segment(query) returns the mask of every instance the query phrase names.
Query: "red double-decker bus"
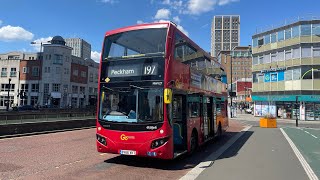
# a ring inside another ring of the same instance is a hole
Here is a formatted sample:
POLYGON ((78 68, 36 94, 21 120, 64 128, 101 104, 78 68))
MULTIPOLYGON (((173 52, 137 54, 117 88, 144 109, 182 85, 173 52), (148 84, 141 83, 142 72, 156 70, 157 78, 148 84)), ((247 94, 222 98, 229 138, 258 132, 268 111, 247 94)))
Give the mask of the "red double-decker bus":
POLYGON ((226 84, 222 83, 220 78, 223 71, 223 67, 179 30, 172 22, 160 22, 162 23, 142 24, 113 30, 106 33, 104 41, 100 64, 99 91, 97 114, 97 129, 96 140, 98 152, 141 156, 165 159, 172 159, 184 153, 192 153, 200 145, 225 131, 228 126, 226 84))

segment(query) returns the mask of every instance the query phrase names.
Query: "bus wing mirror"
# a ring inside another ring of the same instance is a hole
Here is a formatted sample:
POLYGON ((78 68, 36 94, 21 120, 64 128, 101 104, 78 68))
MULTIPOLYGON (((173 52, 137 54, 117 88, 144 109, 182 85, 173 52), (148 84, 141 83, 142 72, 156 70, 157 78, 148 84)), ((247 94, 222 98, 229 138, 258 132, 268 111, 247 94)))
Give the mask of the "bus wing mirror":
POLYGON ((164 103, 166 104, 170 104, 172 101, 172 90, 168 88, 164 89, 164 103))

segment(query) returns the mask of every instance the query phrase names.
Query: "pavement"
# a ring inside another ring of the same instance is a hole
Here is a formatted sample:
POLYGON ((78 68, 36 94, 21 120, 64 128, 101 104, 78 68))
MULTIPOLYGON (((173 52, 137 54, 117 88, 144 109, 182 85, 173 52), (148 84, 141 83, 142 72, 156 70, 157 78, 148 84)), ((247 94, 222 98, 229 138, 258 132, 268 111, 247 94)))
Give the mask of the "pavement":
POLYGON ((253 126, 249 129, 222 154, 218 158, 213 160, 210 166, 205 167, 201 174, 198 175, 196 179, 201 180, 217 179, 222 180, 236 180, 240 179, 253 180, 268 180, 273 179, 278 180, 303 180, 305 179, 318 180, 320 176, 320 127, 320 121, 299 121, 299 126, 306 126, 304 127, 295 127, 295 120, 277 119, 278 128, 259 128, 259 118, 249 114, 238 114, 238 116, 232 119, 247 125, 253 126), (310 128, 312 126, 317 128, 310 128))

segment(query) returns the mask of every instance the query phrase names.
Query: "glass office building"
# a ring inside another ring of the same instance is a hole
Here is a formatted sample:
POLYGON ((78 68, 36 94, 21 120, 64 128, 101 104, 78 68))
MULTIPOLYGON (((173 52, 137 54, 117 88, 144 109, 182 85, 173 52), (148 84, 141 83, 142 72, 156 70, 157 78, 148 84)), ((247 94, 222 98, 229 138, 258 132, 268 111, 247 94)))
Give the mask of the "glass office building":
POLYGON ((306 20, 300 21, 254 35, 252 37, 252 52, 253 56, 252 63, 252 74, 253 78, 252 91, 252 99, 255 105, 254 107, 256 116, 263 116, 267 114, 271 114, 278 117, 292 119, 296 119, 296 114, 300 120, 320 120, 320 20, 306 20))

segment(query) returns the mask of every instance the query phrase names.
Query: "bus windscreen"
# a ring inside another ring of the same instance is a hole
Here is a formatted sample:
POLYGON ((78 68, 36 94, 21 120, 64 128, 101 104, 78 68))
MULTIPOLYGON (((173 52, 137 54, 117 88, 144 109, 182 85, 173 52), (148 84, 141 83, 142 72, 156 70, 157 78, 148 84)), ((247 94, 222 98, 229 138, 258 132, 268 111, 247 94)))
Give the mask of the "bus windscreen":
POLYGON ((167 28, 151 28, 149 29, 144 29, 124 32, 105 37, 106 38, 104 46, 103 60, 108 59, 112 59, 121 58, 142 56, 152 54, 164 54, 165 52, 166 37, 167 33, 167 28))

